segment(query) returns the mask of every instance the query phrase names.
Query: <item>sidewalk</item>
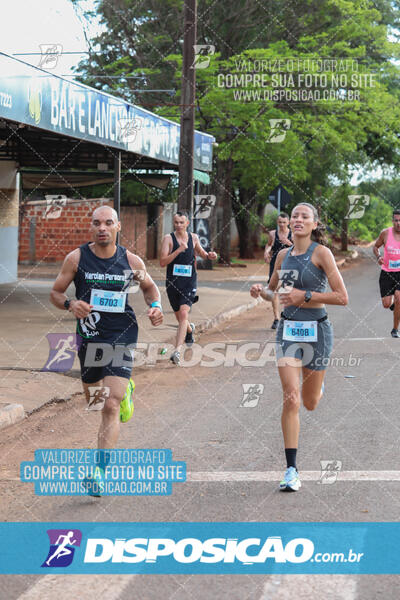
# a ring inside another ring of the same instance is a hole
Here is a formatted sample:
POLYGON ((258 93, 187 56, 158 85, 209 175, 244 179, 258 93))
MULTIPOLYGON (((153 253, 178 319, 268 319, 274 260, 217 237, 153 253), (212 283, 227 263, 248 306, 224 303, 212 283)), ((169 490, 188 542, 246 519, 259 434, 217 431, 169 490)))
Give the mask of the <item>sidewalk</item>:
MULTIPOLYGON (((79 374, 79 362, 76 356, 71 370, 66 374, 40 371, 47 362, 49 351, 48 334, 61 333, 75 333, 75 319, 70 313, 56 309, 49 301, 49 293, 60 265, 40 265, 35 266, 20 266, 18 283, 0 285, 1 322, 0 349, 0 429, 19 421, 44 405, 53 402, 65 401, 82 392, 79 374)), ((230 268, 217 266, 211 271, 198 271, 198 286, 199 302, 193 305, 190 318, 196 325, 196 335, 238 315, 244 311, 249 310, 259 302, 251 298, 249 292, 250 286, 256 282, 267 283, 267 269, 265 263, 256 261, 246 261, 246 268, 235 264, 230 268)), ((172 344, 175 338, 177 323, 166 296, 164 283, 165 269, 161 269, 156 261, 147 261, 148 272, 158 284, 161 292, 164 311, 164 324, 158 328, 152 327, 147 317, 147 306, 140 291, 130 295, 130 302, 136 312, 139 328, 139 344, 152 343, 161 346, 172 344)), ((266 322, 272 321, 271 305, 265 302, 266 322)), ((74 297, 74 285, 67 292, 70 297, 74 297)), ((137 366, 136 371, 146 369, 146 366, 137 366)))

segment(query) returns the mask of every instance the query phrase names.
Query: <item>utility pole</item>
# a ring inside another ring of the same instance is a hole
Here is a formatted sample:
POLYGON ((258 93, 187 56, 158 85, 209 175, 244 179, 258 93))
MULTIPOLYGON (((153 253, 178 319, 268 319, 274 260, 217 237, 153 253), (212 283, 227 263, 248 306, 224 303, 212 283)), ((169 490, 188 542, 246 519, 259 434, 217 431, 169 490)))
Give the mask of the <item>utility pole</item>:
MULTIPOLYGON (((120 220, 120 204, 121 182, 121 152, 117 151, 114 156, 114 208, 116 211, 118 216, 118 220, 120 220)), ((116 242, 119 243, 120 234, 117 234, 116 242)))
POLYGON ((194 65, 195 57, 194 45, 196 44, 197 36, 197 0, 184 0, 184 30, 182 75, 181 114, 179 166, 178 210, 187 210, 192 217, 193 195, 194 131, 195 111, 194 107, 195 103, 195 78, 196 70, 194 65))

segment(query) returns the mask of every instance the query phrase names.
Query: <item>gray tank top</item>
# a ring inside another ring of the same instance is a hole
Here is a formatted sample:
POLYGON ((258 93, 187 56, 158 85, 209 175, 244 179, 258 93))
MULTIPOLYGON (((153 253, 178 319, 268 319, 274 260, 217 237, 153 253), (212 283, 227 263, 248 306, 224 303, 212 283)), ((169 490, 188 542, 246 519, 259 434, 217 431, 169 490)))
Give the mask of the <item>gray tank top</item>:
MULTIPOLYGON (((302 255, 292 256, 293 247, 290 248, 283 259, 280 270, 281 278, 284 285, 291 285, 298 289, 320 292, 326 292, 328 280, 324 271, 315 266, 311 261, 311 259, 314 249, 319 245, 315 242, 312 242, 306 252, 302 255)), ((307 308, 307 302, 302 306, 298 307, 293 305, 285 307, 284 312, 286 318, 296 320, 315 320, 327 315, 325 308, 307 308)))

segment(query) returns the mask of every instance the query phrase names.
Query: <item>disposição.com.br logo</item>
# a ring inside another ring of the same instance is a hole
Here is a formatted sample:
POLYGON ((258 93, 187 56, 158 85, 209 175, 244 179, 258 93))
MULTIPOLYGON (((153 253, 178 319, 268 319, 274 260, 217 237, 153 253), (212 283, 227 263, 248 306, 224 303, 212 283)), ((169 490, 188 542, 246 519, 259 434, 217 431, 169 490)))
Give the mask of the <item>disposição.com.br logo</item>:
POLYGON ((82 532, 77 529, 49 529, 47 532, 49 538, 50 546, 47 556, 41 567, 47 568, 56 567, 67 567, 72 563, 74 556, 75 548, 80 546, 82 539, 82 532))

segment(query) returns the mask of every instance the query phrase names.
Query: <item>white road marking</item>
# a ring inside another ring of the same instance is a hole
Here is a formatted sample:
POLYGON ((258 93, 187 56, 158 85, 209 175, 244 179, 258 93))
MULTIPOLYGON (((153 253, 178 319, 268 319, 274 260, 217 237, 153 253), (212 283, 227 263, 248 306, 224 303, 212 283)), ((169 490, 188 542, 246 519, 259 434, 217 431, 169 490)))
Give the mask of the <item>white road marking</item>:
MULTIPOLYGON (((244 481, 267 482, 273 482, 282 479, 283 469, 279 471, 235 471, 187 472, 187 482, 240 482, 244 481)), ((400 471, 339 471, 337 481, 384 481, 393 482, 400 481, 400 471)), ((299 473, 302 481, 318 481, 321 477, 321 471, 305 471, 301 470, 299 473)), ((0 475, 0 481, 9 481, 20 482, 20 478, 13 476, 7 472, 0 475)))
POLYGON ((389 336, 385 336, 387 337, 373 337, 359 338, 353 337, 355 338, 335 338, 336 340, 355 341, 377 341, 388 340, 389 338, 389 336))
MULTIPOLYGON (((225 472, 221 471, 201 472, 187 472, 187 482, 230 482, 253 481, 265 482, 278 481, 282 478, 283 470, 279 471, 241 471, 225 472)), ((400 481, 400 471, 342 471, 338 473, 337 481, 400 481)), ((301 471, 299 473, 302 481, 318 481, 321 477, 321 471, 301 471)))
POLYGON ((265 583, 262 594, 259 600, 286 600, 290 598, 297 600, 307 600, 320 598, 324 600, 355 600, 357 592, 357 581, 355 577, 347 575, 301 575, 293 574, 291 575, 272 575, 265 583))
POLYGON ((55 598, 85 598, 85 600, 99 600, 99 598, 107 598, 107 600, 117 600, 125 588, 132 583, 135 575, 60 575, 49 574, 44 576, 31 587, 18 597, 18 600, 52 600, 55 598))

